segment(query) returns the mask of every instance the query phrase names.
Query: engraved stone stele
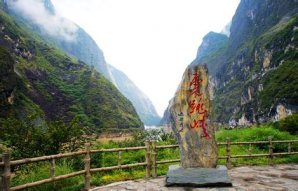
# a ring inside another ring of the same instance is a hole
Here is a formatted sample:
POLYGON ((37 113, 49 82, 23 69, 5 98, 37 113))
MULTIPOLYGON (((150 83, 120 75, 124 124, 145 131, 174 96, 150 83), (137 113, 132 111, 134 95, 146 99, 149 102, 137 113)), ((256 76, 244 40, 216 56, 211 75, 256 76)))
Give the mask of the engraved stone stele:
POLYGON ((182 82, 180 83, 179 87, 170 103, 170 113, 171 127, 179 143, 181 160, 181 166, 185 168, 200 167, 211 168, 216 167, 217 157, 217 148, 214 130, 210 123, 209 117, 211 109, 208 88, 208 74, 207 67, 203 65, 196 66, 187 68, 183 76, 182 82))
POLYGON ((176 92, 174 97, 170 102, 169 106, 171 127, 178 141, 180 150, 181 166, 174 165, 170 166, 166 178, 166 186, 208 187, 219 187, 232 186, 231 181, 229 177, 225 166, 216 166, 218 157, 217 152, 217 147, 215 139, 215 132, 210 121, 210 113, 211 107, 208 86, 208 73, 206 65, 189 66, 184 73, 183 78, 176 92))

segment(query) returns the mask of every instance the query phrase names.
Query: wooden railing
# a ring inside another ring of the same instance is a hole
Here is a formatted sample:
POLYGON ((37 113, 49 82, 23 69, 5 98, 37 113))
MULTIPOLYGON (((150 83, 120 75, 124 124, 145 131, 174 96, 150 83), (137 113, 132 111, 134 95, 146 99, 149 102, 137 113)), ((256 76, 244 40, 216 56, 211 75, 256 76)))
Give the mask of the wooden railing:
MULTIPOLYGON (((76 176, 84 175, 84 190, 89 190, 90 188, 91 173, 119 169, 124 169, 141 166, 145 166, 146 174, 146 178, 153 177, 157 177, 157 165, 162 164, 179 162, 181 159, 156 161, 157 150, 171 148, 178 148, 178 145, 167 145, 157 146, 155 141, 146 141, 145 146, 137 147, 91 150, 90 148, 90 144, 85 144, 85 150, 75 152, 39 157, 16 160, 11 161, 10 154, 6 153, 2 154, 2 162, 0 162, 0 169, 2 169, 1 182, 3 186, 0 187, 2 191, 11 191, 20 190, 56 181, 65 179, 76 176), (50 165, 50 177, 46 179, 12 187, 10 186, 11 174, 11 167, 14 166, 39 162, 42 161, 49 161, 50 165), (57 176, 55 174, 55 163, 56 159, 78 156, 81 156, 84 155, 84 170, 82 170, 63 175, 57 176), (90 166, 91 158, 91 154, 100 153, 104 153, 107 152, 118 152, 118 165, 91 169, 90 166), (122 165, 122 152, 136 151, 139 150, 145 150, 145 161, 138 163, 122 165)), ((292 155, 298 154, 298 152, 292 150, 292 144, 298 142, 298 140, 293 140, 273 141, 270 136, 267 141, 245 142, 230 142, 230 138, 225 142, 218 143, 218 146, 226 146, 226 156, 220 156, 219 159, 224 159, 229 169, 231 166, 231 159, 236 158, 268 157, 269 164, 272 165, 274 156, 292 155), (244 155, 231 155, 231 145, 249 145, 248 154, 244 155), (252 145, 256 144, 268 144, 269 149, 268 154, 252 154, 252 145), (273 153, 273 144, 278 144, 288 144, 288 152, 278 153, 273 153)))
MULTIPOLYGON (((249 158, 264 157, 268 157, 268 163, 269 165, 273 165, 273 157, 276 156, 294 155, 298 154, 298 152, 296 151, 292 151, 292 144, 294 143, 298 143, 298 140, 282 140, 272 141, 272 137, 268 137, 268 141, 264 141, 244 142, 230 142, 229 138, 226 139, 226 142, 220 142, 216 144, 219 146, 226 146, 226 155, 222 156, 219 156, 218 159, 222 160, 226 160, 226 164, 228 168, 231 168, 231 159, 236 158, 234 159, 241 158, 249 158), (249 146, 248 150, 248 154, 242 155, 232 155, 231 152, 232 148, 230 147, 233 145, 247 145, 249 146), (260 154, 253 154, 252 151, 252 145, 256 145, 258 144, 268 144, 268 153, 260 154), (288 151, 286 152, 278 153, 274 153, 273 150, 273 144, 279 144, 288 144, 288 151)), ((156 155, 153 155, 152 162, 158 164, 163 164, 176 162, 180 162, 180 159, 158 161, 156 161, 156 155)), ((156 148, 152 147, 152 153, 156 153, 157 151, 156 149, 176 148, 180 146, 178 145, 163 145, 161 146, 156 146, 156 148)), ((152 169, 152 176, 156 178, 156 170, 152 169)), ((156 144, 153 141, 152 145, 156 144)))

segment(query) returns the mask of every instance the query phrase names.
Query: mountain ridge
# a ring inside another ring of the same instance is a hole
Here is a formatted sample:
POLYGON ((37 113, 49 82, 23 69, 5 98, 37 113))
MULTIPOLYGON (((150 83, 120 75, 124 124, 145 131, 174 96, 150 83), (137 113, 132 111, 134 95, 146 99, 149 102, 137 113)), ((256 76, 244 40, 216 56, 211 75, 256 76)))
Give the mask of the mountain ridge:
MULTIPOLYGON (((241 0, 239 5, 232 20, 230 35, 225 41, 215 38, 208 38, 209 34, 205 36, 202 43, 199 48, 197 57, 190 65, 207 64, 210 74, 209 82, 211 85, 211 91, 213 95, 212 105, 212 120, 215 122, 242 126, 262 123, 270 121, 279 120, 289 115, 298 111, 298 85, 297 87, 298 65, 297 50, 298 2, 293 0, 286 1, 274 0, 263 1, 249 0, 241 0), (210 45, 203 48, 205 44, 210 45)), ((221 36, 222 34, 211 33, 214 36, 221 36)), ((166 121, 166 112, 163 121, 166 121)))
POLYGON ((112 76, 114 76, 115 81, 116 85, 122 94, 130 100, 136 109, 136 110, 144 124, 148 126, 154 126, 159 125, 161 119, 150 100, 133 82, 121 71, 110 65, 109 66, 112 76))

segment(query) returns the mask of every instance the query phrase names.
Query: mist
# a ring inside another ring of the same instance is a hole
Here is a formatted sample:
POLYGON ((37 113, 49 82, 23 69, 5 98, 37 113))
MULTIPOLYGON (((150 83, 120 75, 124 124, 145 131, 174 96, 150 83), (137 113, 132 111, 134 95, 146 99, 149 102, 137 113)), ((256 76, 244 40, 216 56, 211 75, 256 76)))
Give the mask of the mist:
POLYGON ((62 38, 67 41, 75 41, 76 37, 76 31, 78 30, 78 26, 68 20, 63 18, 59 15, 46 9, 42 0, 20 0, 14 1, 10 0, 9 3, 9 7, 15 11, 19 13, 26 18, 31 20, 34 23, 41 27, 47 33, 52 36, 54 36, 62 38))

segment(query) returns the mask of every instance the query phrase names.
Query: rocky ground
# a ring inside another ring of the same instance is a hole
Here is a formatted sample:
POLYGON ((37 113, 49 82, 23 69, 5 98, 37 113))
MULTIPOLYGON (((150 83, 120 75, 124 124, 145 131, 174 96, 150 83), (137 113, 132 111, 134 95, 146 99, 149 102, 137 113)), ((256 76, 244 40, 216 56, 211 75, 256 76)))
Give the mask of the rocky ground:
POLYGON ((243 191, 298 191, 298 164, 293 164, 289 165, 263 166, 248 166, 232 168, 229 172, 229 174, 232 180, 233 187, 223 188, 194 188, 172 187, 165 187, 165 177, 160 177, 153 179, 145 179, 130 181, 118 182, 108 185, 100 187, 94 188, 93 187, 92 191, 243 191))

